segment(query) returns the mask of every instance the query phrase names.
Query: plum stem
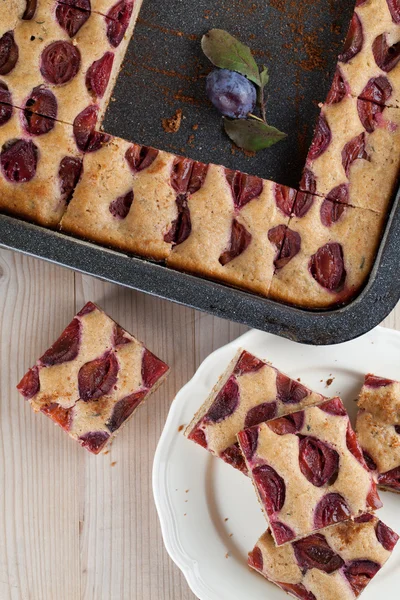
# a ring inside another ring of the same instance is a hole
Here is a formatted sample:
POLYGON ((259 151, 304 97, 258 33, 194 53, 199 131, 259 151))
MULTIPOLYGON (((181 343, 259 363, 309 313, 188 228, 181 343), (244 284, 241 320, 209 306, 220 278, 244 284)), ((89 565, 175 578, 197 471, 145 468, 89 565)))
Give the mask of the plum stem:
POLYGON ((260 99, 259 99, 261 115, 262 115, 262 119, 266 124, 266 112, 265 108, 264 91, 263 87, 262 86, 260 89, 260 99))
POLYGON ((249 117, 253 118, 261 122, 265 122, 266 121, 259 117, 258 117, 255 115, 251 113, 248 113, 248 117, 249 117))

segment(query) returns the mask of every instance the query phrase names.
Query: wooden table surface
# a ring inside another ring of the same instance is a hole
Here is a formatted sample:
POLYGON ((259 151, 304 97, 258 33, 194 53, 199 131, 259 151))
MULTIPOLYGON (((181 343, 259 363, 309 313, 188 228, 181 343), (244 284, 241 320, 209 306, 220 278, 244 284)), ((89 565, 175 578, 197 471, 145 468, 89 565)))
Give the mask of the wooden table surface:
MULTIPOLYGON (((243 333, 245 327, 113 285, 31 258, 0 249, 0 429, 0 600, 194 600, 193 596, 180 572, 169 558, 164 548, 152 495, 151 476, 153 457, 172 399, 208 354, 243 333), (35 415, 14 388, 24 373, 51 344, 75 314, 89 299, 94 301, 172 367, 168 380, 137 413, 105 455, 91 456, 42 415, 35 415)), ((385 320, 384 325, 400 329, 400 306, 385 320)))

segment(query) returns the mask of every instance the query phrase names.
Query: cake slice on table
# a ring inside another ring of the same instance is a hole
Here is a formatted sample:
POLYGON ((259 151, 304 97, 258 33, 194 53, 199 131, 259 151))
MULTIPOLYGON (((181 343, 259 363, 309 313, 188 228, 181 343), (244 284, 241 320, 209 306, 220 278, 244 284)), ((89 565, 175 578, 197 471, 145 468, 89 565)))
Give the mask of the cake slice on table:
POLYGON ((274 539, 278 546, 305 536, 341 521, 357 517, 367 511, 382 507, 374 481, 366 465, 348 416, 340 398, 334 398, 316 406, 310 406, 299 412, 248 428, 238 434, 238 440, 257 494, 274 539))
POLYGON ((356 428, 358 439, 368 466, 372 470, 380 488, 394 492, 400 493, 400 382, 369 374, 367 374, 358 401, 358 410, 356 428))
POLYGON ((59 425, 74 439, 92 453, 98 454, 125 424, 136 409, 160 384, 168 371, 168 366, 149 351, 135 338, 117 324, 92 302, 88 302, 70 323, 57 340, 25 375, 17 387, 20 392, 29 402, 35 412, 41 411, 59 425))
POLYGON ((241 429, 296 411, 305 406, 319 403, 326 399, 320 394, 312 391, 302 384, 288 377, 269 364, 245 350, 239 349, 235 356, 218 382, 185 431, 185 436, 234 467, 247 474, 247 468, 236 437, 241 429))
POLYGON ((371 514, 366 513, 353 521, 348 521, 326 528, 323 532, 317 533, 280 547, 275 546, 270 530, 266 531, 249 554, 248 565, 267 579, 291 595, 302 600, 352 600, 360 595, 388 560, 398 540, 398 535, 380 520, 371 514))

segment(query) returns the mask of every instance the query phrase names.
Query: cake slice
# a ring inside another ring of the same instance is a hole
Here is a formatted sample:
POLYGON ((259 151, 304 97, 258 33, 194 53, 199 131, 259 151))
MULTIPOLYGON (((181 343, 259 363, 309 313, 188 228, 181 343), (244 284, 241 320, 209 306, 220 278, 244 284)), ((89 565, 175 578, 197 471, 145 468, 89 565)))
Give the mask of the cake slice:
POLYGON ((318 122, 308 154, 301 184, 303 190, 357 207, 368 208, 377 212, 386 213, 392 201, 398 177, 400 164, 400 110, 346 95, 340 102, 322 106, 318 122))
POLYGON ((274 539, 278 546, 305 536, 336 523, 360 516, 364 512, 382 507, 376 488, 376 485, 366 465, 346 411, 340 399, 334 398, 316 406, 308 406, 302 411, 245 429, 238 434, 238 440, 257 494, 274 539))
POLYGON ((173 268, 193 273, 232 284, 260 294, 267 295, 275 267, 274 263, 282 243, 296 194, 294 190, 254 176, 230 170, 220 166, 210 165, 202 187, 197 193, 189 197, 185 206, 186 220, 190 220, 190 227, 186 228, 185 235, 177 237, 174 241, 172 251, 167 260, 167 265, 173 268))
POLYGON ((248 562, 249 566, 286 592, 295 597, 304 600, 352 600, 360 595, 388 560, 398 540, 398 535, 375 516, 367 513, 359 517, 354 521, 347 521, 327 528, 322 531, 281 547, 276 547, 269 529, 263 534, 249 555, 248 562))
POLYGON ((340 54, 333 88, 328 98, 336 97, 336 101, 347 91, 353 96, 376 102, 383 105, 400 107, 400 6, 396 0, 359 0, 356 5, 342 53, 340 54))
POLYGON ((9 34, 12 38, 12 44, 3 45, 3 59, 9 66, 0 72, 11 93, 13 105, 22 108, 29 107, 33 112, 71 124, 76 123, 77 128, 82 126, 78 117, 90 107, 90 116, 93 128, 101 120, 111 95, 133 28, 140 2, 135 8, 129 2, 130 10, 121 16, 122 22, 91 12, 84 11, 50 0, 37 0, 36 8, 31 19, 18 21, 15 27, 9 34), (46 89, 46 95, 40 92, 46 89))
MULTIPOLYGON (((49 227, 55 227, 60 221, 81 173, 83 155, 77 147, 72 127, 49 118, 32 113, 28 110, 22 111, 0 101, 0 210, 49 227)), ((0 83, 0 99, 8 98, 9 92, 6 85, 0 83)))
POLYGON ((184 433, 187 437, 247 475, 247 468, 236 438, 238 432, 245 428, 298 410, 303 407, 321 402, 327 398, 320 394, 312 391, 302 384, 290 378, 269 364, 241 348, 236 354, 207 399, 196 414, 184 433))
POLYGON ((385 216, 376 212, 353 207, 330 199, 307 195, 306 199, 299 193, 294 210, 294 215, 290 221, 283 247, 284 252, 276 262, 276 268, 269 292, 271 298, 283 302, 311 308, 326 308, 346 302, 359 293, 366 281, 373 265, 385 221, 385 216))
POLYGON ((168 370, 168 366, 155 356, 136 339, 117 324, 92 302, 88 302, 74 318, 57 340, 25 375, 16 387, 36 412, 40 411, 45 414, 90 452, 98 454, 128 420, 136 409, 161 383, 168 370))
POLYGON ((365 376, 365 381, 358 399, 358 412, 356 426, 357 436, 367 464, 374 473, 380 488, 400 493, 400 382, 369 374, 365 376))
POLYGON ((165 259, 170 253, 173 238, 184 235, 185 228, 191 225, 186 219, 183 206, 187 195, 194 194, 201 185, 207 173, 207 166, 189 159, 179 158, 167 153, 135 144, 116 138, 112 138, 96 152, 86 155, 84 159, 83 175, 62 222, 62 230, 116 248, 158 260, 165 259))

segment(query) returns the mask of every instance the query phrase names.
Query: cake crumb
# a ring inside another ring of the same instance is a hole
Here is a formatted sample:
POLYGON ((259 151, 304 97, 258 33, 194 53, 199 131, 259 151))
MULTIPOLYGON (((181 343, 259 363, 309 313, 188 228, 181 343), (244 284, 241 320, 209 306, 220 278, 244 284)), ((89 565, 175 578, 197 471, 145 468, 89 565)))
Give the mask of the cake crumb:
POLYGON ((192 127, 193 132, 194 131, 197 131, 199 126, 198 124, 194 124, 192 127))
POLYGON ((229 556, 229 553, 226 553, 225 556, 226 560, 229 556))
POLYGON ((186 492, 184 493, 187 493, 191 490, 188 489, 184 491, 186 492))
POLYGON ((116 461, 112 461, 114 462, 111 462, 111 467, 113 467, 117 464, 116 461))
POLYGON ((182 110, 177 108, 174 115, 168 118, 162 118, 162 127, 166 133, 175 133, 179 131, 181 125, 182 117, 182 110))
POLYGON ((328 387, 333 383, 334 379, 334 377, 331 377, 327 379, 326 382, 326 387, 328 387))
POLYGON ((184 429, 185 425, 180 425, 178 428, 178 432, 180 432, 184 429))
POLYGON ((105 455, 109 454, 109 452, 111 451, 107 450, 102 453, 105 455))
POLYGON ((225 517, 224 522, 227 522, 228 520, 228 518, 226 518, 225 517))

